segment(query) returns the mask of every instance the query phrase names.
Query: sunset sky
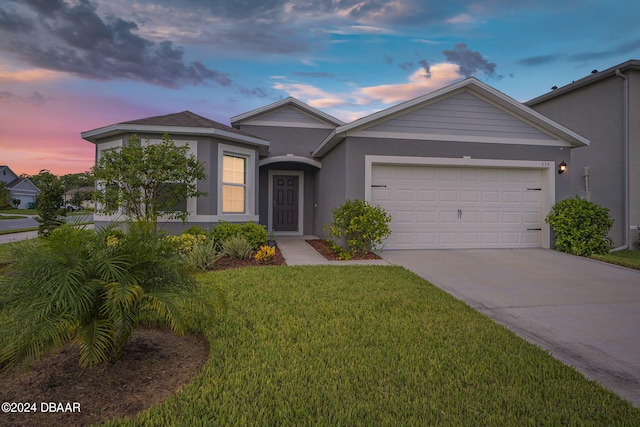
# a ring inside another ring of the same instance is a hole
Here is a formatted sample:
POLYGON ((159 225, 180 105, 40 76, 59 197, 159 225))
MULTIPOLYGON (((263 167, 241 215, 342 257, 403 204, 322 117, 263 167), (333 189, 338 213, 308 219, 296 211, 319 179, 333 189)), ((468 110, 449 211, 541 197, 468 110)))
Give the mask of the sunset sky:
POLYGON ((16 173, 34 174, 45 168, 58 175, 89 170, 94 164, 94 146, 81 138, 79 133, 114 123, 187 110, 228 125, 230 117, 291 95, 342 120, 350 121, 473 75, 517 100, 525 101, 590 74, 593 69, 602 70, 630 59, 640 59, 640 3, 636 0, 538 0, 529 2, 506 0, 455 1, 431 0, 85 0, 3 0, 0 4, 0 165, 7 165, 16 173))

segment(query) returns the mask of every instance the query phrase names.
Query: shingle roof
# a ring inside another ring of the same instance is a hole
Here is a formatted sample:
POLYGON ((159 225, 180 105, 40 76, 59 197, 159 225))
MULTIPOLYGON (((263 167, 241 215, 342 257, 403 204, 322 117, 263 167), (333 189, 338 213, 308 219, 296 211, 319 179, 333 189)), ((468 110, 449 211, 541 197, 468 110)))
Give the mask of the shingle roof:
POLYGON ((82 139, 98 144, 100 139, 128 132, 137 133, 162 133, 166 132, 172 136, 179 135, 201 135, 214 136, 229 140, 257 146, 266 153, 270 142, 251 134, 203 117, 188 111, 122 122, 81 133, 82 139))
POLYGON ((150 126, 183 127, 206 128, 211 128, 239 134, 249 136, 254 136, 234 128, 187 111, 159 116, 155 116, 141 119, 123 122, 121 124, 143 125, 150 126))

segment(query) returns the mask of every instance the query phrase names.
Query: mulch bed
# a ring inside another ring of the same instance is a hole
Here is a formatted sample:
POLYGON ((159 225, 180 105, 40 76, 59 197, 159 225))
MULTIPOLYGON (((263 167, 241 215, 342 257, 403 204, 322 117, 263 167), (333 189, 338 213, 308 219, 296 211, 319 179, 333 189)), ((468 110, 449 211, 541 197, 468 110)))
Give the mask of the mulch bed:
POLYGON ((79 355, 77 347, 71 345, 58 353, 46 357, 27 371, 7 372, 0 375, 0 402, 28 403, 31 410, 34 403, 36 411, 27 413, 0 413, 0 425, 21 426, 56 426, 87 425, 101 422, 106 418, 132 417, 137 413, 165 400, 198 373, 208 358, 209 344, 204 338, 194 335, 179 337, 171 332, 154 329, 141 328, 135 330, 126 346, 122 357, 115 363, 83 369, 79 366, 79 355), (55 402, 54 409, 70 410, 53 412, 49 402, 55 402))
MULTIPOLYGON (((319 239, 312 240, 307 240, 305 241, 315 249, 328 260, 341 260, 338 253, 333 250, 331 245, 328 241, 319 239)), ((368 252, 362 255, 352 257, 351 260, 364 260, 381 259, 376 253, 368 252)))
POLYGON ((252 257, 248 259, 242 260, 233 259, 227 256, 223 257, 215 263, 215 270, 222 270, 234 268, 248 267, 253 266, 257 267, 269 265, 286 265, 285 260, 280 250, 276 245, 276 251, 274 259, 272 262, 267 264, 259 262, 252 257))
MULTIPOLYGON (((146 328, 141 328, 134 331, 120 360, 115 363, 82 369, 78 362, 78 349, 72 345, 57 353, 46 357, 26 372, 16 371, 0 374, 0 402, 35 403, 37 411, 28 413, 0 413, 0 425, 23 426, 45 425, 54 426, 87 425, 100 422, 107 418, 133 417, 139 412, 161 402, 187 383, 199 372, 209 356, 209 344, 204 338, 193 335, 179 337, 168 331, 146 328), (49 402, 62 403, 67 412, 41 411, 49 408, 49 402), (73 412, 75 404, 79 404, 80 412, 73 412)), ((264 265, 253 258, 245 260, 236 260, 226 257, 219 260, 214 271, 235 268, 286 264, 278 245, 273 262, 264 265)))

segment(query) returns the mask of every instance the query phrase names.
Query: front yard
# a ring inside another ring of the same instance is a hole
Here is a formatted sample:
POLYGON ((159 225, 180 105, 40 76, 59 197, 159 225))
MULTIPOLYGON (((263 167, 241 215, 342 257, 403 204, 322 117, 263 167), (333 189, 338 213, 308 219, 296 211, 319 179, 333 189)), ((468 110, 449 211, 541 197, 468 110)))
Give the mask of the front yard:
POLYGON ((188 425, 203 424, 240 425, 516 425, 639 425, 640 411, 594 382, 586 380, 581 374, 413 274, 399 267, 362 266, 251 267, 199 275, 199 282, 206 287, 222 287, 229 303, 229 311, 206 332, 211 348, 210 356, 201 373, 164 403, 138 415, 135 420, 137 425, 188 425))
MULTIPOLYGON (((210 295, 224 294, 229 309, 210 318, 198 318, 194 320, 209 343, 209 355, 200 372, 170 397, 135 416, 134 425, 522 425, 640 425, 640 410, 523 339, 402 267, 383 266, 274 266, 241 268, 198 274, 198 284, 210 295)), ((91 422, 102 419, 100 400, 82 401, 83 413, 98 414, 91 422)), ((132 425, 128 419, 108 422, 108 425, 132 425)), ((132 384, 131 378, 115 378, 115 383, 132 384)), ((133 368, 124 377, 142 371, 133 368)), ((0 262, 4 247, 0 244, 0 262)))

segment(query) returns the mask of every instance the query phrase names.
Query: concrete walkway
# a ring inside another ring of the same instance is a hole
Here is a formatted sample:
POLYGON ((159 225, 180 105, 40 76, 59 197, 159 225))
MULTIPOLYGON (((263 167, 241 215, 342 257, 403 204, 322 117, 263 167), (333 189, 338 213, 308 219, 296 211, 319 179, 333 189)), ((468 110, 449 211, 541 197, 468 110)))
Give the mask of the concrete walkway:
POLYGON ((315 236, 293 236, 291 237, 277 237, 276 242, 286 261, 287 265, 389 265, 390 263, 384 259, 368 260, 332 261, 326 259, 304 240, 317 239, 315 236))
POLYGON ((383 251, 382 256, 389 262, 407 268, 510 329, 520 336, 549 351, 558 359, 582 372, 586 377, 595 380, 640 407, 640 271, 630 269, 545 249, 526 249, 522 250, 479 250, 383 251))

